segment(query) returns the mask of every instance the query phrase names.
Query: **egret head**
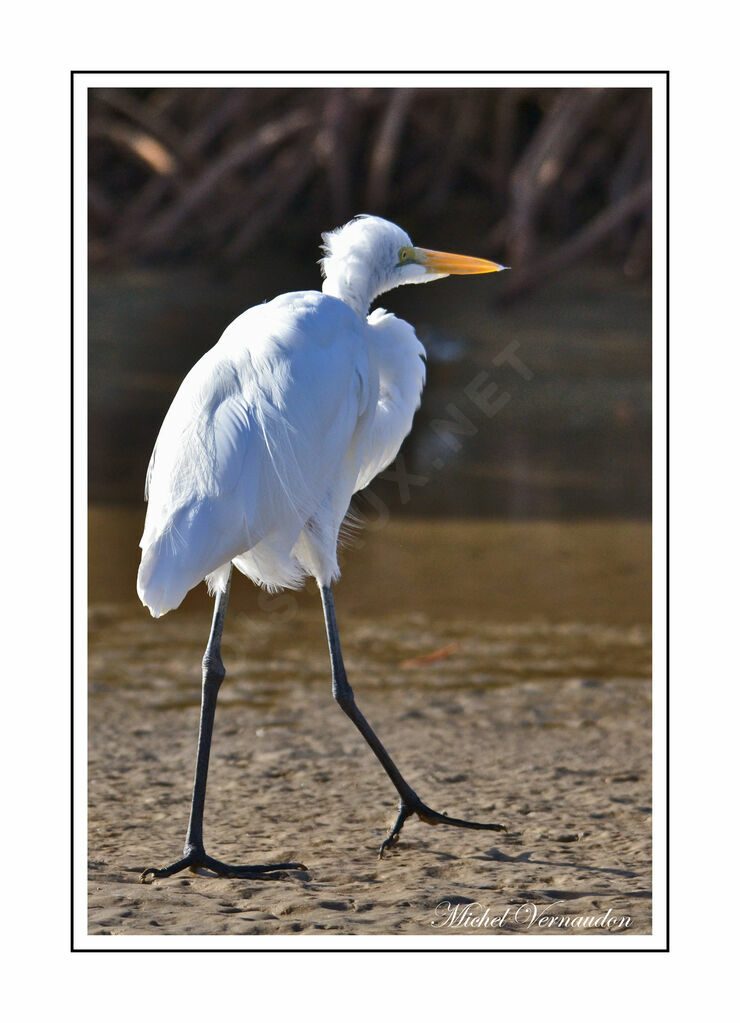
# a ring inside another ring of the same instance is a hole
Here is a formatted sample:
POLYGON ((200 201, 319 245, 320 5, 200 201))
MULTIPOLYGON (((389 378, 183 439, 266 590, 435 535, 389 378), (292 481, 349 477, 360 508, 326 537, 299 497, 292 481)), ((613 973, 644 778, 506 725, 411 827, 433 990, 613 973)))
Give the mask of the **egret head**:
POLYGON ((324 279, 323 291, 347 302, 362 316, 366 315, 370 304, 377 296, 400 285, 425 283, 452 274, 472 274, 492 272, 507 268, 490 261, 415 247, 407 233, 395 224, 376 216, 360 215, 339 229, 322 234, 324 256, 320 261, 324 279))

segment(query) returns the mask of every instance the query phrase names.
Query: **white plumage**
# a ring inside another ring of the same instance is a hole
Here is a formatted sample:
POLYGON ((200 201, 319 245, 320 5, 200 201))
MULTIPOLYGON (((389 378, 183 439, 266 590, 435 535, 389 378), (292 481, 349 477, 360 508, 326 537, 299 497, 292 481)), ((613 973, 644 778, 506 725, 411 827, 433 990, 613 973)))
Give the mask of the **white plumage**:
POLYGON ((311 574, 319 585, 330 651, 333 696, 364 737, 400 795, 399 812, 392 830, 380 847, 379 855, 398 840, 404 821, 414 813, 426 824, 500 831, 502 826, 453 818, 424 804, 401 774, 355 702, 342 659, 331 584, 339 574, 336 555, 339 530, 353 495, 393 460, 412 423, 425 379, 424 350, 411 326, 382 309, 367 315, 372 299, 398 285, 435 279, 450 273, 479 273, 502 269, 493 262, 415 248, 401 228, 377 217, 360 217, 325 237, 323 294, 311 291, 286 294, 239 316, 186 376, 165 418, 150 463, 147 481, 148 506, 138 580, 138 595, 156 618, 178 606, 188 591, 205 578, 216 596, 213 621, 204 657, 200 728, 190 817, 182 858, 165 867, 144 869, 140 881, 169 877, 184 869, 206 868, 223 877, 262 877, 305 866, 295 862, 236 867, 207 856, 203 839, 203 814, 216 700, 225 672, 220 650, 233 564, 256 583, 269 588, 298 587, 311 574))
POLYGON ((324 237, 323 290, 289 293, 240 314, 187 375, 167 413, 152 455, 147 480, 148 505, 137 588, 140 598, 156 618, 177 607, 190 589, 206 578, 212 592, 225 590, 231 563, 258 584, 268 588, 299 587, 309 574, 325 587, 339 576, 336 541, 353 494, 391 463, 411 426, 425 380, 424 350, 411 325, 380 309, 366 315, 374 298, 400 284, 425 282, 453 273, 479 273, 502 269, 498 264, 414 248, 406 232, 378 217, 360 217, 324 237))

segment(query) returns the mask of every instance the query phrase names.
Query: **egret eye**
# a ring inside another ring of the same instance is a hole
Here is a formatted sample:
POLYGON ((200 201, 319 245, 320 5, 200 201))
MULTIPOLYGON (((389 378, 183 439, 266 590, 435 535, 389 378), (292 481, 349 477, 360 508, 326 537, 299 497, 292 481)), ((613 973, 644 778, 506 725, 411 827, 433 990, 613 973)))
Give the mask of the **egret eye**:
POLYGON ((398 256, 399 266, 409 262, 413 260, 413 248, 408 246, 404 246, 399 251, 398 256))

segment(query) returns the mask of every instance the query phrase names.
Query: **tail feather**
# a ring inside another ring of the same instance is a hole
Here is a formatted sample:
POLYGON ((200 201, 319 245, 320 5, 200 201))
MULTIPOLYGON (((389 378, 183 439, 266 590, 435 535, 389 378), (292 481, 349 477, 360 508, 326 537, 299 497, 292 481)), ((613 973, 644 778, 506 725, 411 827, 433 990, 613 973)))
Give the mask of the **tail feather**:
POLYGON ((224 529, 224 512, 216 502, 200 501, 183 507, 163 519, 165 524, 158 528, 146 529, 142 541, 142 557, 137 580, 138 596, 154 617, 159 617, 178 607, 189 590, 207 578, 211 590, 223 589, 228 572, 221 571, 248 544, 246 531, 224 529))
POLYGON ((187 593, 200 579, 188 579, 183 572, 183 566, 171 555, 166 537, 160 537, 143 551, 137 579, 137 591, 140 599, 154 618, 158 618, 179 606, 187 593))

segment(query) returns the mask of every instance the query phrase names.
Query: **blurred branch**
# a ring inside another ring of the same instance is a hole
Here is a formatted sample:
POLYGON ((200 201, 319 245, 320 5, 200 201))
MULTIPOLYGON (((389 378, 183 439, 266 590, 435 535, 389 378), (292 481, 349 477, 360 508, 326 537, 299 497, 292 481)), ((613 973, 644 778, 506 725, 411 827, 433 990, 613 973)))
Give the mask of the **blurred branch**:
POLYGON ((455 110, 448 143, 444 148, 423 202, 424 207, 428 209, 439 209, 450 201, 454 180, 459 168, 464 162, 475 137, 475 133, 479 120, 479 113, 475 96, 468 95, 462 98, 459 108, 455 110))
POLYGON ((154 93, 149 102, 142 102, 125 90, 105 88, 97 91, 97 99, 112 111, 122 114, 145 133, 158 139, 164 147, 174 154, 179 155, 181 150, 181 133, 174 128, 170 120, 165 117, 154 93))
POLYGON ((590 89, 565 90, 557 95, 512 173, 510 185, 511 210, 508 219, 509 258, 516 263, 524 263, 530 258, 535 246, 535 221, 546 196, 560 178, 569 155, 584 132, 586 125, 603 100, 604 89, 590 89))
POLYGON ((393 169, 396 162, 401 135, 415 93, 415 89, 398 89, 393 91, 382 118, 370 159, 366 194, 367 211, 383 211, 387 209, 390 183, 393 169))
MULTIPOLYGON (((249 101, 249 90, 230 89, 226 90, 207 90, 216 93, 216 102, 212 104, 207 118, 197 120, 194 127, 188 131, 182 142, 181 151, 182 159, 186 165, 201 163, 204 151, 223 129, 243 112, 249 101)), ((111 246, 111 253, 120 253, 136 242, 141 235, 143 226, 164 198, 171 183, 160 177, 151 177, 127 207, 125 216, 121 221, 111 246)))
POLYGON ((527 90, 517 89, 504 90, 493 112, 491 139, 493 152, 489 172, 489 183, 493 192, 502 192, 506 190, 511 171, 515 161, 518 112, 519 106, 527 94, 527 90))
POLYGON ((335 227, 356 212, 377 212, 409 228, 426 215, 473 218, 484 241, 480 252, 528 270, 512 278, 508 293, 515 296, 606 242, 605 253, 631 274, 649 272, 651 243, 649 198, 643 207, 638 199, 651 170, 651 94, 645 89, 554 88, 484 89, 326 88, 91 89, 89 96, 90 260, 126 263, 153 259, 172 261, 192 258, 193 251, 237 261, 276 225, 302 244, 312 242, 317 223, 335 227))
POLYGON ((256 161, 268 152, 313 122, 313 117, 307 109, 299 109, 291 112, 282 119, 268 123, 253 134, 241 140, 218 159, 207 165, 194 181, 184 187, 180 196, 171 207, 163 212, 143 235, 142 246, 145 251, 151 251, 164 243, 189 215, 207 202, 225 178, 236 170, 256 161))
POLYGON ((351 100, 351 89, 331 89, 324 108, 322 128, 316 137, 314 149, 319 163, 325 170, 329 190, 332 224, 337 226, 352 215, 351 197, 353 193, 351 182, 350 140, 352 135, 353 107, 351 100))
POLYGON ((138 129, 118 122, 95 118, 89 124, 89 138, 103 138, 127 151, 150 170, 159 175, 166 176, 173 173, 177 165, 173 156, 156 138, 138 129))
POLYGON ((579 231, 553 253, 535 262, 532 266, 517 273, 512 284, 505 289, 500 297, 501 303, 510 302, 543 283, 546 279, 563 270, 589 253, 606 239, 628 219, 644 212, 650 208, 652 193, 652 183, 648 180, 639 185, 627 196, 594 217, 579 231))
POLYGON ((224 254, 226 259, 233 261, 240 257, 266 231, 277 221, 284 210, 314 172, 317 161, 305 158, 303 146, 299 143, 283 153, 275 160, 270 177, 255 188, 249 208, 243 214, 245 225, 228 245, 224 254))

